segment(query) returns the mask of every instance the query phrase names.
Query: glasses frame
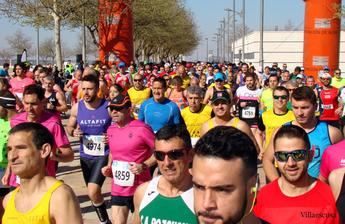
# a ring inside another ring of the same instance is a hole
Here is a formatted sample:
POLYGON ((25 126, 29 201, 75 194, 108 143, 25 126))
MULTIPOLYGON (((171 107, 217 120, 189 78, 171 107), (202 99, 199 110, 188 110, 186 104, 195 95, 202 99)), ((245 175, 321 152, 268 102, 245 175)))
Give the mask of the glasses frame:
POLYGON ((175 161, 181 159, 185 154, 186 148, 181 148, 183 149, 173 149, 167 152, 164 152, 156 150, 153 152, 154 156, 155 157, 157 161, 164 161, 167 155, 170 160, 175 161))
POLYGON ((289 159, 290 156, 295 162, 303 161, 307 159, 308 155, 308 150, 304 149, 295 149, 297 150, 289 151, 290 152, 282 151, 278 151, 274 153, 274 155, 278 162, 287 162, 289 159), (298 158, 297 155, 299 154, 303 155, 302 158, 298 158), (280 155, 287 157, 283 159, 280 155))

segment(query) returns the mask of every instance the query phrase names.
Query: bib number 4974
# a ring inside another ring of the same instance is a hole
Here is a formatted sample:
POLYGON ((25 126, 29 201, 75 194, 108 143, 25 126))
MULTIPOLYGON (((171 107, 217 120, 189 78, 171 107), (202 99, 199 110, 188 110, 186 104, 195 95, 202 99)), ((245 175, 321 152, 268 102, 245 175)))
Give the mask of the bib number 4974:
POLYGON ((93 156, 104 156, 105 154, 105 146, 102 140, 104 136, 102 135, 83 135, 83 149, 85 154, 93 156))

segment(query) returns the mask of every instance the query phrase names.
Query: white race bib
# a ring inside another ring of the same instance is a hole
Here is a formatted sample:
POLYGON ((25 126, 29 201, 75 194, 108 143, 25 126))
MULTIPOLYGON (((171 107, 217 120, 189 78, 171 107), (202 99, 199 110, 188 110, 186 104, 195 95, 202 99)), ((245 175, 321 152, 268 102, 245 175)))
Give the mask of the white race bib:
POLYGON ((244 107, 242 110, 242 118, 248 119, 252 119, 255 118, 256 108, 254 107, 246 106, 248 107, 244 107))
POLYGON ((325 105, 326 104, 322 104, 321 107, 324 109, 333 109, 333 104, 329 104, 325 105))
POLYGON ((16 95, 19 99, 21 102, 23 99, 23 93, 15 93, 16 95))
POLYGON ((113 161, 112 165, 112 169, 114 184, 121 186, 133 186, 134 184, 135 175, 129 170, 130 165, 129 164, 128 162, 120 161, 113 161))
POLYGON ((83 135, 82 141, 83 145, 83 149, 85 154, 93 156, 104 156, 105 154, 105 145, 103 141, 101 140, 105 137, 102 135, 83 135))

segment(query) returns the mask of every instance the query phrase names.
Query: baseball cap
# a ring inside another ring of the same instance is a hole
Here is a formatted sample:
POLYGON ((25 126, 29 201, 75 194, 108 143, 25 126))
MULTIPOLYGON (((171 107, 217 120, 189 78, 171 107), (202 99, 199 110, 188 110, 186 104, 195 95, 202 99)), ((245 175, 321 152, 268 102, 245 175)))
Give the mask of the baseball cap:
POLYGON ((226 91, 215 91, 211 100, 211 102, 212 104, 219 100, 222 100, 227 102, 230 103, 230 96, 228 92, 226 91))
POLYGON ((129 96, 126 94, 119 94, 119 95, 114 98, 114 99, 110 101, 110 104, 106 107, 109 108, 114 108, 118 110, 120 110, 124 108, 128 108, 131 107, 131 102, 129 96))
POLYGON ((4 92, 4 93, 0 95, 0 106, 1 106, 7 109, 15 109, 16 107, 16 99, 14 95, 9 91, 8 91, 4 92))
POLYGON ((329 67, 328 66, 324 66, 323 69, 325 71, 329 71, 329 67))
POLYGON ((221 73, 219 72, 215 74, 214 79, 215 81, 220 80, 224 81, 224 75, 221 73))
POLYGON ((304 79, 302 78, 304 78, 302 74, 298 74, 296 78, 304 79))
POLYGON ((332 77, 329 73, 325 72, 321 73, 319 75, 320 78, 324 78, 331 79, 332 77))
POLYGON ((120 62, 118 65, 119 68, 123 68, 127 66, 126 65, 124 62, 120 62))

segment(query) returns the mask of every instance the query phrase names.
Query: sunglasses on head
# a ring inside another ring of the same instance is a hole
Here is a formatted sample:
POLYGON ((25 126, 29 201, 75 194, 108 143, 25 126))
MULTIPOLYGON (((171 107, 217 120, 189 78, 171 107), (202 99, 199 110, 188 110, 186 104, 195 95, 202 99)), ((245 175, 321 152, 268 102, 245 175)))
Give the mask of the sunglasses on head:
POLYGON ((280 99, 284 100, 288 99, 288 96, 287 95, 283 95, 279 96, 275 95, 272 97, 276 100, 280 99))
POLYGON ((274 153, 276 159, 280 162, 287 162, 290 156, 291 156, 294 161, 299 162, 297 161, 302 161, 306 159, 308 152, 307 150, 303 149, 299 149, 290 152, 282 151, 278 151, 274 153))
POLYGON ((164 161, 166 154, 170 160, 177 160, 183 157, 185 149, 174 149, 168 152, 154 151, 154 155, 157 160, 160 161, 164 161))

